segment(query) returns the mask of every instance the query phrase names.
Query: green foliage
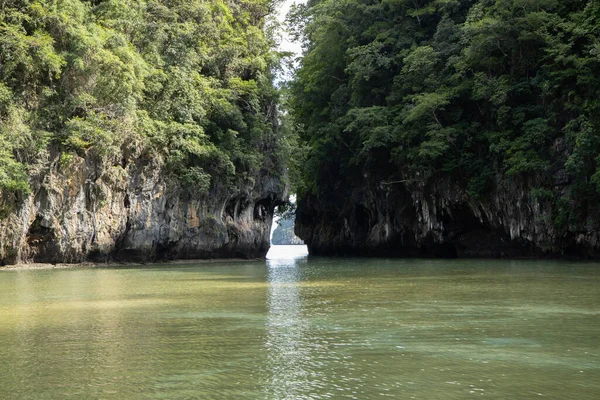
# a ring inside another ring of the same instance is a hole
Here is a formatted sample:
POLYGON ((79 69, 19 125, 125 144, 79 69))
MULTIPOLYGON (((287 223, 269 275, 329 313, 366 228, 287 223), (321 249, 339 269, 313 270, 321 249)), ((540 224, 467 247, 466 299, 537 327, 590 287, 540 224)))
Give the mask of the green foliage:
POLYGON ((273 86, 272 70, 275 66, 274 39, 266 33, 265 23, 277 0, 247 0, 234 2, 219 0, 37 0, 25 2, 9 0, 0 5, 0 186, 3 191, 27 191, 27 168, 45 158, 39 156, 51 145, 64 154, 76 153, 115 163, 121 161, 126 147, 139 143, 147 147, 145 154, 164 161, 168 170, 184 189, 199 194, 206 193, 210 186, 222 181, 232 184, 251 179, 272 155, 265 155, 264 146, 270 146, 276 154, 281 148, 276 128, 278 93, 273 86))
MULTIPOLYGON (((29 193, 28 176, 24 165, 14 160, 6 151, 6 149, 0 149, 0 159, 2 160, 0 163, 0 190, 8 192, 16 192, 29 193)), ((5 143, 0 143, 0 144, 5 145, 5 143)))
POLYGON ((183 185, 188 188, 192 188, 196 191, 200 193, 204 193, 208 191, 210 187, 211 179, 211 175, 206 173, 202 168, 193 166, 183 170, 180 174, 180 178, 183 185))
POLYGON ((101 156, 118 152, 120 147, 118 142, 119 138, 118 134, 120 127, 117 121, 110 119, 103 113, 90 112, 85 118, 81 117, 74 117, 65 122, 65 127, 63 144, 68 148, 76 150, 82 155, 88 150, 93 149, 95 153, 101 156))
POLYGON ((541 183, 537 194, 541 194, 557 226, 567 227, 577 222, 598 221, 600 193, 600 86, 600 1, 517 0, 511 1, 461 0, 384 1, 350 0, 312 0, 305 7, 296 9, 292 19, 304 37, 305 53, 292 88, 292 110, 296 123, 302 125, 300 141, 308 150, 300 172, 303 191, 336 202, 346 189, 363 185, 386 182, 426 182, 440 176, 452 176, 473 199, 479 198, 503 180, 522 179, 541 183))

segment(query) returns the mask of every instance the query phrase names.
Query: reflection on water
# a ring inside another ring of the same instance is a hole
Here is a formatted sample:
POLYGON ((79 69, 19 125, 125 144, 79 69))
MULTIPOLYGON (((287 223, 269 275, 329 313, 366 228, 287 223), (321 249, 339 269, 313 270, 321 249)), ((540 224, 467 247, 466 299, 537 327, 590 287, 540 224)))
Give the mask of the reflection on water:
POLYGON ((269 251, 265 257, 272 263, 286 264, 288 261, 299 260, 305 260, 308 255, 308 249, 306 245, 272 245, 269 251))
MULTIPOLYGON (((310 393, 310 382, 315 378, 310 376, 310 372, 306 364, 311 358, 310 350, 311 342, 309 321, 304 314, 307 310, 303 310, 299 284, 301 280, 301 270, 297 260, 277 248, 282 258, 273 257, 267 261, 269 285, 267 303, 268 310, 266 343, 265 348, 267 352, 267 370, 269 374, 269 380, 266 390, 267 397, 275 399, 295 399, 310 393)), ((297 250, 293 246, 285 246, 297 250)))
POLYGON ((308 258, 302 246, 276 247, 265 261, 141 267, 43 271, 0 271, 0 399, 238 399, 335 399, 339 398, 466 399, 474 396, 492 399, 558 399, 597 400, 600 396, 600 265, 553 262, 457 260, 392 260, 308 258))

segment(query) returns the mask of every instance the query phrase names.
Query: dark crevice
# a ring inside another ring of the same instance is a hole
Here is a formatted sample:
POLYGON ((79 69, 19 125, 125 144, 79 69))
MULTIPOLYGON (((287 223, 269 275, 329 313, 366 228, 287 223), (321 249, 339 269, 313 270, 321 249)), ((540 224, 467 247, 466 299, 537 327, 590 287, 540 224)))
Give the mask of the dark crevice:
POLYGON ((224 212, 225 214, 224 216, 235 220, 237 216, 236 214, 236 210, 238 207, 239 202, 239 198, 235 198, 230 200, 226 203, 226 204, 224 212))
POLYGON ((52 229, 44 225, 43 218, 41 215, 37 215, 32 224, 31 224, 26 237, 26 242, 30 249, 33 261, 38 262, 54 262, 59 253, 56 251, 54 242, 55 236, 52 229))
POLYGON ((115 241, 115 248, 114 252, 117 258, 119 258, 120 253, 122 253, 124 249, 125 245, 125 242, 129 233, 131 229, 131 225, 130 218, 131 217, 127 216, 125 227, 125 229, 122 233, 115 241))
POLYGON ((254 208, 254 212, 253 216, 255 220, 259 220, 264 221, 267 217, 269 214, 269 210, 271 210, 272 204, 272 200, 269 198, 259 200, 255 205, 254 208))

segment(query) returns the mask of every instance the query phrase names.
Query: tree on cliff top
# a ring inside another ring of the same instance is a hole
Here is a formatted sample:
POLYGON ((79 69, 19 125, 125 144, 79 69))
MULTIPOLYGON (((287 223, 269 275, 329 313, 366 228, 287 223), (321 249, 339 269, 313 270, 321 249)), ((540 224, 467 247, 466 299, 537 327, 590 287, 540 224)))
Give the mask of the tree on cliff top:
POLYGON ((280 62, 274 50, 274 38, 266 21, 278 0, 92 0, 8 0, 0 3, 0 189, 4 194, 28 192, 28 174, 50 162, 58 149, 61 164, 66 164, 76 155, 94 158, 108 165, 120 165, 122 159, 132 154, 161 160, 180 186, 202 193, 217 182, 232 185, 251 180, 261 168, 269 169, 271 155, 278 151, 277 114, 278 94, 272 84, 272 70, 280 62))
POLYGON ((305 41, 305 52, 293 86, 292 109, 297 123, 302 124, 301 143, 310 149, 301 169, 302 181, 300 197, 315 196, 333 207, 347 196, 348 191, 357 186, 398 182, 426 184, 438 177, 452 177, 475 200, 504 180, 519 179, 535 182, 534 193, 556 226, 565 226, 591 218, 598 220, 600 193, 600 57, 600 5, 599 1, 513 0, 312 0, 294 15, 305 41))

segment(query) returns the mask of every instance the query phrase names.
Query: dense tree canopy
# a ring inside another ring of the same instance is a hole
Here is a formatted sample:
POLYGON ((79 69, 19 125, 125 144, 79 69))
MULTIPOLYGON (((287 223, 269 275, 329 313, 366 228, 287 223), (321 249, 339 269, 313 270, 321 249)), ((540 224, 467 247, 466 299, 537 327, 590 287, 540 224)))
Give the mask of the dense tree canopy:
POLYGON ((251 179, 257 169, 265 166, 265 154, 276 151, 277 141, 275 137, 277 92, 272 85, 272 70, 279 62, 273 50, 274 42, 265 19, 275 6, 275 0, 5 0, 0 3, 0 192, 17 194, 29 191, 28 178, 44 162, 52 162, 57 153, 61 165, 67 165, 76 154, 118 165, 123 157, 140 149, 161 160, 181 185, 201 193, 217 181, 232 184, 251 179))
POLYGON ((305 41, 305 53, 293 87, 293 110, 296 121, 304 125, 300 141, 310 149, 303 163, 300 193, 332 198, 345 186, 354 186, 368 179, 378 179, 381 185, 397 182, 426 182, 441 175, 454 177, 475 200, 502 179, 529 179, 535 195, 548 207, 554 224, 559 225, 594 216, 600 195, 600 1, 580 0, 310 0, 306 6, 297 8, 292 18, 305 41))

